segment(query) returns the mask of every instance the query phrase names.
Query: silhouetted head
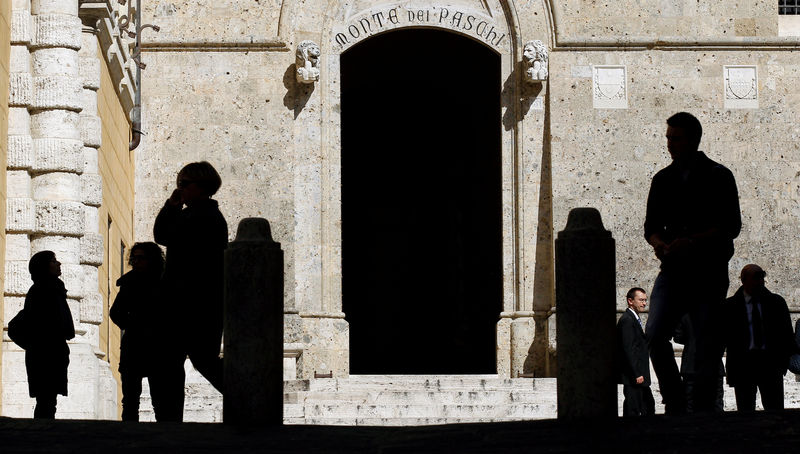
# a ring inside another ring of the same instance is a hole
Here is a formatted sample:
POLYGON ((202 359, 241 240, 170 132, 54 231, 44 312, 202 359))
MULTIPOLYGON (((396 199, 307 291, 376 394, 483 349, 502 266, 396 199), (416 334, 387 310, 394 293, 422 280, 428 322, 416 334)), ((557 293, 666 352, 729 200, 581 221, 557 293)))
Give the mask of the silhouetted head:
POLYGON ((747 294, 751 295, 755 295, 765 288, 765 279, 766 273, 762 268, 755 264, 748 264, 742 269, 740 277, 742 282, 742 286, 747 294))
POLYGON ((37 252, 32 256, 29 262, 29 271, 34 282, 51 277, 57 277, 61 275, 60 263, 56 258, 55 253, 48 250, 37 252))
POLYGON ((134 271, 152 273, 160 275, 163 271, 165 259, 163 251, 156 243, 150 242, 137 242, 132 247, 130 251, 128 263, 134 271))
POLYGON ((643 289, 638 287, 634 287, 629 290, 626 295, 626 299, 628 307, 633 310, 638 314, 644 312, 648 299, 646 293, 643 289))
POLYGON ((668 150, 673 160, 679 160, 687 155, 697 151, 702 137, 702 127, 698 119, 692 115, 686 112, 679 112, 667 119, 667 134, 666 132, 668 150))
POLYGON ((183 200, 188 204, 196 200, 210 197, 216 193, 220 187, 222 183, 221 177, 212 165, 206 161, 189 163, 181 169, 177 177, 177 186, 182 192, 183 200))

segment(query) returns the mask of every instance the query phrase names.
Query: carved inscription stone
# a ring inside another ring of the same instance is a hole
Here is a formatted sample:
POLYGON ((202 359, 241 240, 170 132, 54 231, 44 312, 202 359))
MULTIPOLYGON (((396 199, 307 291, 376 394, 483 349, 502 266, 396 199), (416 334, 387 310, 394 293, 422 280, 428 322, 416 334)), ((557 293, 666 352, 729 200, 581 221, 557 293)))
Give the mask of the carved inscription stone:
POLYGON ((724 107, 727 109, 743 109, 758 108, 758 89, 757 66, 746 66, 730 65, 723 67, 724 75, 724 107))
POLYGON ((593 67, 593 107, 603 109, 628 109, 628 104, 627 100, 626 69, 624 65, 599 65, 593 67))
POLYGON ((445 28, 468 35, 481 41, 492 47, 499 49, 508 43, 507 32, 504 26, 500 26, 490 17, 484 14, 473 10, 451 7, 431 6, 415 7, 401 5, 390 8, 369 10, 355 15, 347 21, 334 29, 333 45, 342 52, 364 39, 379 33, 402 27, 412 26, 445 28))

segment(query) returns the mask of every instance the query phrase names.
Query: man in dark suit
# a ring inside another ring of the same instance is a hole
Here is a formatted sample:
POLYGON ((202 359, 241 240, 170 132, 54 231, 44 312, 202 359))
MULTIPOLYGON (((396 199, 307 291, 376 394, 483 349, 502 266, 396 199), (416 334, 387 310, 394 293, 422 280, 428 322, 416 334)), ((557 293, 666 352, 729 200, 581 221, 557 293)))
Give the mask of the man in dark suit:
POLYGON ((783 378, 787 370, 789 357, 796 349, 790 317, 786 302, 782 297, 767 290, 764 283, 765 273, 758 265, 750 264, 744 267, 741 273, 742 285, 732 297, 727 299, 724 306, 725 340, 727 351, 727 381, 730 386, 734 387, 738 411, 755 411, 756 388, 760 391, 762 404, 765 410, 780 410, 784 409, 783 378))
POLYGON ((644 310, 647 304, 647 295, 643 289, 637 287, 629 290, 626 297, 628 307, 619 320, 617 324, 619 361, 619 365, 624 397, 623 410, 623 416, 644 416, 654 414, 654 400, 650 388, 650 373, 648 347, 640 315, 644 310))

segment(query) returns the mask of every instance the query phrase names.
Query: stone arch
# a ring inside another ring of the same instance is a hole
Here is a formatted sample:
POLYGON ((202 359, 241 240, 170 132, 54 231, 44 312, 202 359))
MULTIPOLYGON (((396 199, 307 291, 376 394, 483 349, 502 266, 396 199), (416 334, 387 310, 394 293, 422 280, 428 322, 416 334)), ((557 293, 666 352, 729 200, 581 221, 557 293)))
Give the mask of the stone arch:
MULTIPOLYGON (((378 0, 357 0, 350 2, 331 0, 310 5, 292 0, 285 0, 281 12, 279 34, 293 46, 303 39, 317 40, 321 48, 320 79, 313 85, 298 87, 295 111, 295 147, 298 151, 295 180, 305 186, 309 184, 319 185, 318 199, 304 198, 305 188, 296 197, 298 250, 306 251, 298 258, 297 269, 311 271, 298 276, 296 295, 299 315, 309 327, 304 330, 316 339, 319 331, 339 333, 334 336, 322 335, 323 346, 312 342, 304 355, 317 366, 322 370, 333 368, 336 373, 346 373, 347 353, 340 348, 347 330, 342 310, 341 163, 341 98, 340 59, 342 52, 360 40, 393 29, 418 27, 444 28, 482 42, 499 54, 501 70, 502 236, 503 318, 498 325, 498 373, 509 375, 520 371, 533 335, 531 279, 526 280, 522 270, 533 270, 534 252, 524 252, 524 228, 535 229, 538 192, 526 190, 524 184, 538 181, 538 175, 532 180, 526 175, 531 169, 519 167, 523 157, 523 129, 526 123, 534 135, 542 135, 540 113, 531 121, 524 121, 534 97, 541 101, 544 95, 541 83, 531 99, 521 100, 531 93, 521 79, 520 62, 524 40, 537 38, 552 43, 550 30, 540 29, 553 22, 539 23, 537 36, 522 37, 514 0, 455 0, 447 3, 477 6, 472 8, 451 7, 442 21, 442 9, 449 8, 434 0, 426 6, 399 6, 395 3, 378 0), (523 214, 520 207, 532 203, 534 216, 523 214), (341 33, 350 33, 350 38, 342 44, 341 33), (488 22, 478 29, 481 20, 488 22), (321 30, 312 33, 300 30, 321 30)), ((449 61, 443 56, 443 67, 454 71, 445 77, 454 77, 457 72, 457 60, 449 61)), ((549 19, 549 7, 544 0, 540 6, 524 6, 529 10, 534 7, 549 19)))
MULTIPOLYGON (((324 242, 322 262, 330 268, 323 270, 322 285, 326 290, 323 296, 323 306, 341 312, 341 264, 337 256, 341 248, 340 178, 341 128, 339 109, 340 105, 340 55, 358 41, 350 39, 345 45, 337 44, 337 35, 353 26, 373 33, 358 35, 360 40, 390 30, 411 27, 426 27, 446 29, 483 42, 500 55, 501 67, 501 80, 504 84, 501 102, 502 114, 517 117, 519 93, 515 70, 522 46, 513 5, 510 0, 486 0, 482 2, 491 13, 451 9, 442 23, 442 8, 434 4, 431 8, 406 9, 391 3, 376 5, 366 10, 355 12, 345 11, 340 2, 335 0, 329 3, 321 36, 324 76, 320 79, 322 120, 321 131, 321 153, 328 166, 323 171, 323 203, 327 205, 322 221, 324 242), (485 28, 476 29, 480 21, 490 21, 495 35, 491 35, 485 28), (456 13, 461 13, 458 26, 453 26, 456 13), (411 10, 415 13, 415 21, 409 20, 411 10), (473 28, 467 31, 470 15, 473 28), (367 29, 365 19, 369 19, 371 28, 367 29), (486 41, 486 34, 494 38, 486 41), (384 27, 378 27, 382 18, 384 27), (428 24, 419 23, 423 18, 428 24), (396 17, 396 23, 389 17, 396 17), (397 11, 390 16, 392 10, 397 11)), ((517 184, 515 169, 518 127, 503 127, 502 144, 504 207, 513 205, 517 184)), ((504 299, 513 309, 517 294, 512 284, 517 281, 517 268, 512 260, 504 260, 504 299)), ((504 217, 503 236, 504 255, 513 255, 516 248, 516 212, 504 217)))

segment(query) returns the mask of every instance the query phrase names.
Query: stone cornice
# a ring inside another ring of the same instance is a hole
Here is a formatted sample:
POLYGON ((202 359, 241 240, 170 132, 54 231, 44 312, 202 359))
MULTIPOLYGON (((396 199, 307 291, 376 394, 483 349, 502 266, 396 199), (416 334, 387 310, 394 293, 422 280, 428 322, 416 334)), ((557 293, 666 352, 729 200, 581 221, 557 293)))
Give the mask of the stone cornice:
POLYGON ((136 83, 129 64, 129 54, 126 43, 121 39, 114 12, 110 0, 80 0, 79 11, 79 16, 84 24, 96 30, 101 52, 106 62, 124 111, 129 118, 134 104, 136 83))
POLYGON ((185 41, 160 41, 156 40, 147 42, 142 42, 141 46, 144 51, 155 52, 200 52, 204 51, 215 52, 286 52, 291 51, 285 41, 279 38, 268 39, 248 37, 243 37, 238 39, 185 41))
POLYGON ((694 50, 698 49, 709 50, 796 50, 800 49, 800 39, 792 37, 735 37, 727 39, 698 39, 690 37, 670 37, 656 38, 636 37, 611 39, 613 38, 583 37, 562 39, 557 36, 554 51, 567 51, 582 50, 586 51, 615 50, 694 50))

